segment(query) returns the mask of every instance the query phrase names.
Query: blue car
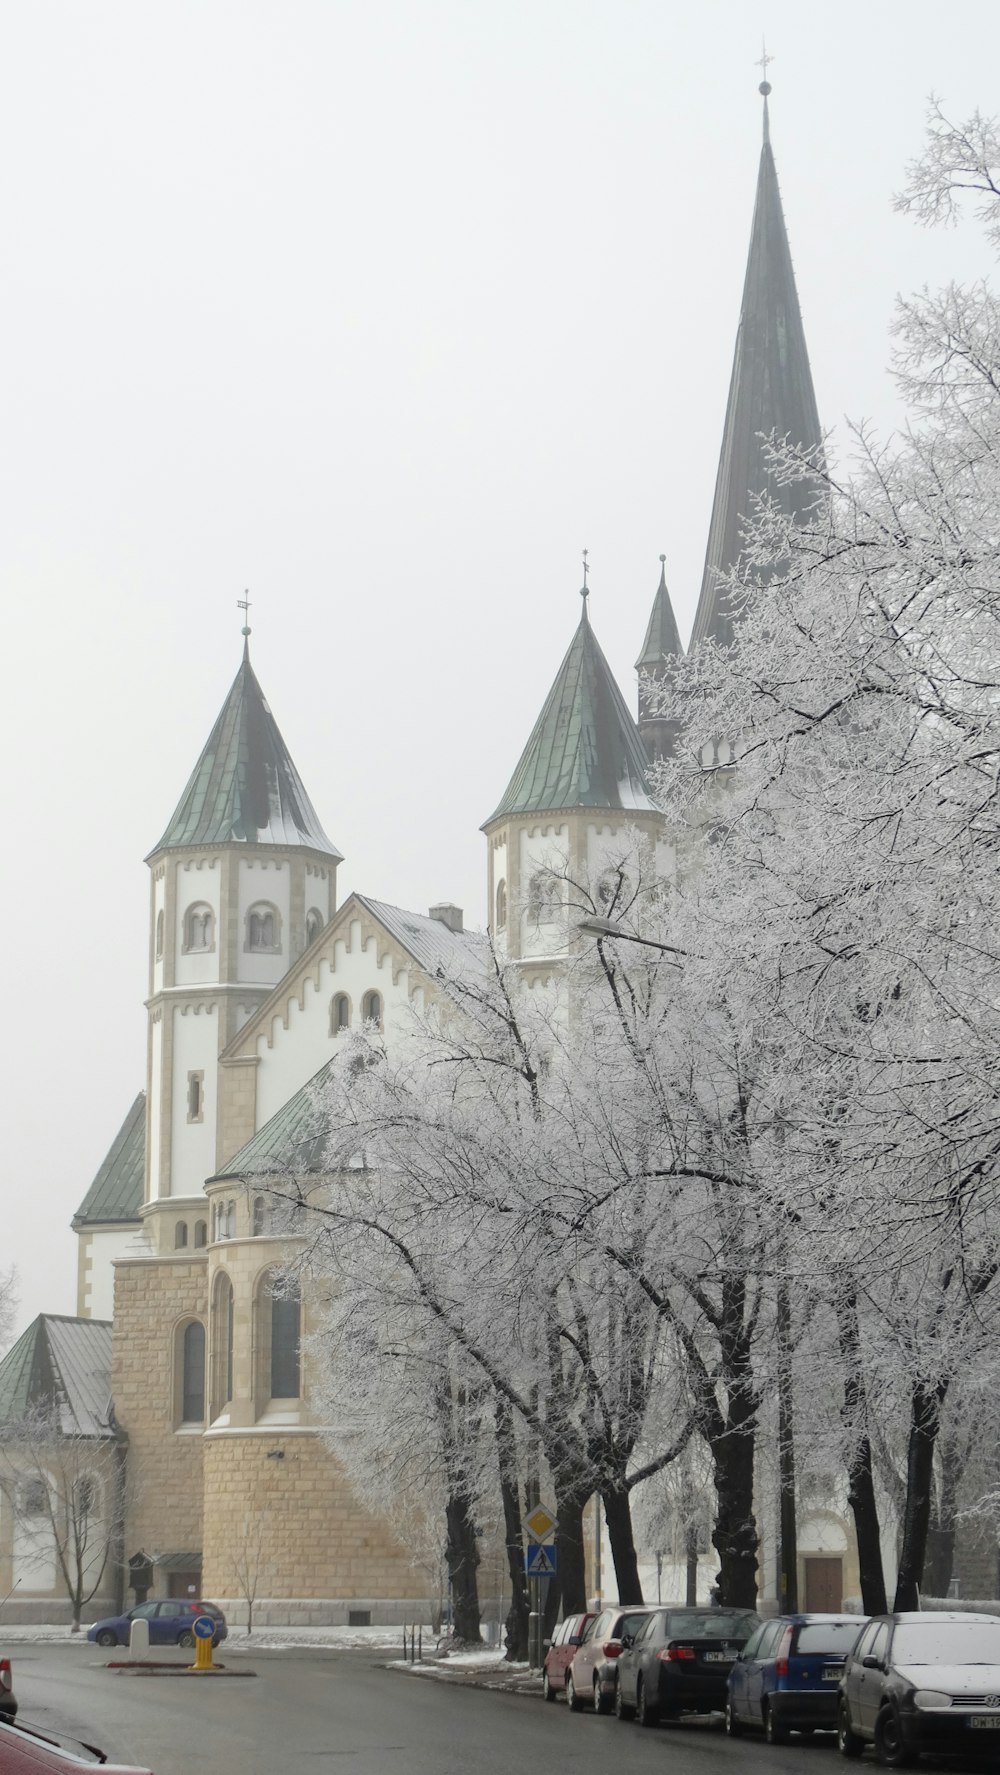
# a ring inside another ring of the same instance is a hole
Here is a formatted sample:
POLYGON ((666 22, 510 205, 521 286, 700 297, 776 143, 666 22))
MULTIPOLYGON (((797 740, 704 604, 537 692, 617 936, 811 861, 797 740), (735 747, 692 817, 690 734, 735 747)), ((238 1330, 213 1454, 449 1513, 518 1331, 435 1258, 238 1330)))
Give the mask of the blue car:
POLYGON ((216 1623, 212 1644, 216 1645, 227 1637, 227 1624, 222 1612, 215 1604, 176 1599, 163 1599, 144 1603, 120 1616, 102 1619, 91 1626, 87 1634, 88 1640, 105 1647, 128 1644, 132 1620, 148 1620, 150 1645, 169 1645, 192 1646, 195 1641, 192 1624, 200 1616, 208 1616, 216 1623))
POLYGON ((839 1688, 846 1656, 866 1624, 866 1617, 825 1614, 798 1614, 779 1617, 763 1623, 746 1643, 729 1674, 725 1716, 728 1735, 737 1736, 750 1727, 763 1730, 768 1743, 781 1743, 793 1729, 803 1733, 836 1729, 839 1688))

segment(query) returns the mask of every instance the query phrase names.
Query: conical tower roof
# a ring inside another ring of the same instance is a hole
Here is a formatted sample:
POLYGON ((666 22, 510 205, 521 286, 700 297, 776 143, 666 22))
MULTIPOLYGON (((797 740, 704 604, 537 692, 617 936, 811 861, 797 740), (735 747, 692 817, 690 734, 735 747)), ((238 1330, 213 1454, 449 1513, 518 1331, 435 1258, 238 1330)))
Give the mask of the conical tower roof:
POLYGON ((764 130, 750 245, 702 587, 690 645, 709 639, 726 646, 733 638, 733 618, 721 580, 738 562, 743 527, 753 511, 755 498, 766 493, 793 515, 801 515, 815 501, 815 491, 806 481, 780 487, 769 472, 763 440, 773 435, 810 450, 821 444, 820 427, 769 133, 767 98, 770 87, 764 81, 764 130))
POLYGON ((251 666, 246 644, 240 669, 171 820, 151 855, 163 849, 232 843, 309 848, 341 861, 341 855, 323 830, 251 666))
POLYGON ((485 826, 504 816, 586 808, 656 811, 647 776, 648 761, 637 728, 590 625, 585 594, 582 618, 519 762, 500 802, 485 826))
POLYGON ((666 660, 682 656, 684 652, 665 576, 665 556, 661 556, 661 575, 652 608, 642 651, 636 662, 636 671, 648 672, 666 660))

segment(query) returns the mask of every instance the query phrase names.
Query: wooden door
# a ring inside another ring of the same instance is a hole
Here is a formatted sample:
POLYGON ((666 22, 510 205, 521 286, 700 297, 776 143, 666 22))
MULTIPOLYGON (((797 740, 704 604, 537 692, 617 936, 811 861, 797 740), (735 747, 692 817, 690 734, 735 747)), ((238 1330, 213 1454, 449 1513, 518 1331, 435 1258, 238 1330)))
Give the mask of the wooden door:
POLYGON ((805 1611, 838 1613, 843 1608, 843 1564, 841 1556, 807 1556, 805 1560, 805 1611))

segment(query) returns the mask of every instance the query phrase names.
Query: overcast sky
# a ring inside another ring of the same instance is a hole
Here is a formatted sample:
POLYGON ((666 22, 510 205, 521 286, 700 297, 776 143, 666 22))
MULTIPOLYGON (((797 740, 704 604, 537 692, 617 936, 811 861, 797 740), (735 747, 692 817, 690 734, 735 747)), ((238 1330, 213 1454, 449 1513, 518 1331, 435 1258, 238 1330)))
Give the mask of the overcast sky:
POLYGON ((166 824, 239 664, 240 596, 249 587, 255 668, 326 830, 348 858, 340 883, 419 910, 447 897, 484 923, 485 849, 477 828, 498 801, 579 617, 580 549, 590 549, 593 625, 628 697, 663 551, 683 635, 697 600, 747 244, 760 140, 760 37, 767 30, 773 139, 821 415, 839 443, 845 413, 891 430, 901 418, 886 367, 894 291, 990 271, 975 231, 925 234, 889 209, 934 89, 956 115, 991 106, 1000 51, 996 0, 843 0, 837 8, 741 0, 451 0, 6 1, 0 65, 4 328, 2 475, 4 860, 3 1257, 21 1270, 20 1329, 39 1311, 75 1311, 75 1248, 68 1224, 144 1076, 149 850, 166 824))

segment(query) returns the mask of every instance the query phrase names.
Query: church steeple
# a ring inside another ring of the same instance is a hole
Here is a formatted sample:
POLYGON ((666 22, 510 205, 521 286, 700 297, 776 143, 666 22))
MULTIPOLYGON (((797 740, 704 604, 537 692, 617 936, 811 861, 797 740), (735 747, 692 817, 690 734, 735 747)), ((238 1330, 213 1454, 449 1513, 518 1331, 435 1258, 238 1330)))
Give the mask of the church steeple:
POLYGON ((768 98, 772 87, 765 79, 759 87, 764 100, 763 135, 750 244, 701 593, 690 643, 692 648, 708 638, 724 646, 732 640, 734 618, 722 580, 738 562, 742 531, 758 496, 767 493, 793 515, 802 515, 816 495, 805 481, 779 487, 769 472, 763 440, 772 434, 811 450, 822 444, 820 427, 769 133, 768 98))
POLYGON ((654 599, 643 647, 635 666, 640 678, 638 701, 638 728, 650 763, 673 752, 677 725, 662 713, 652 713, 650 706, 651 681, 659 683, 668 678, 676 660, 684 654, 665 576, 665 555, 660 555, 661 575, 654 599))

